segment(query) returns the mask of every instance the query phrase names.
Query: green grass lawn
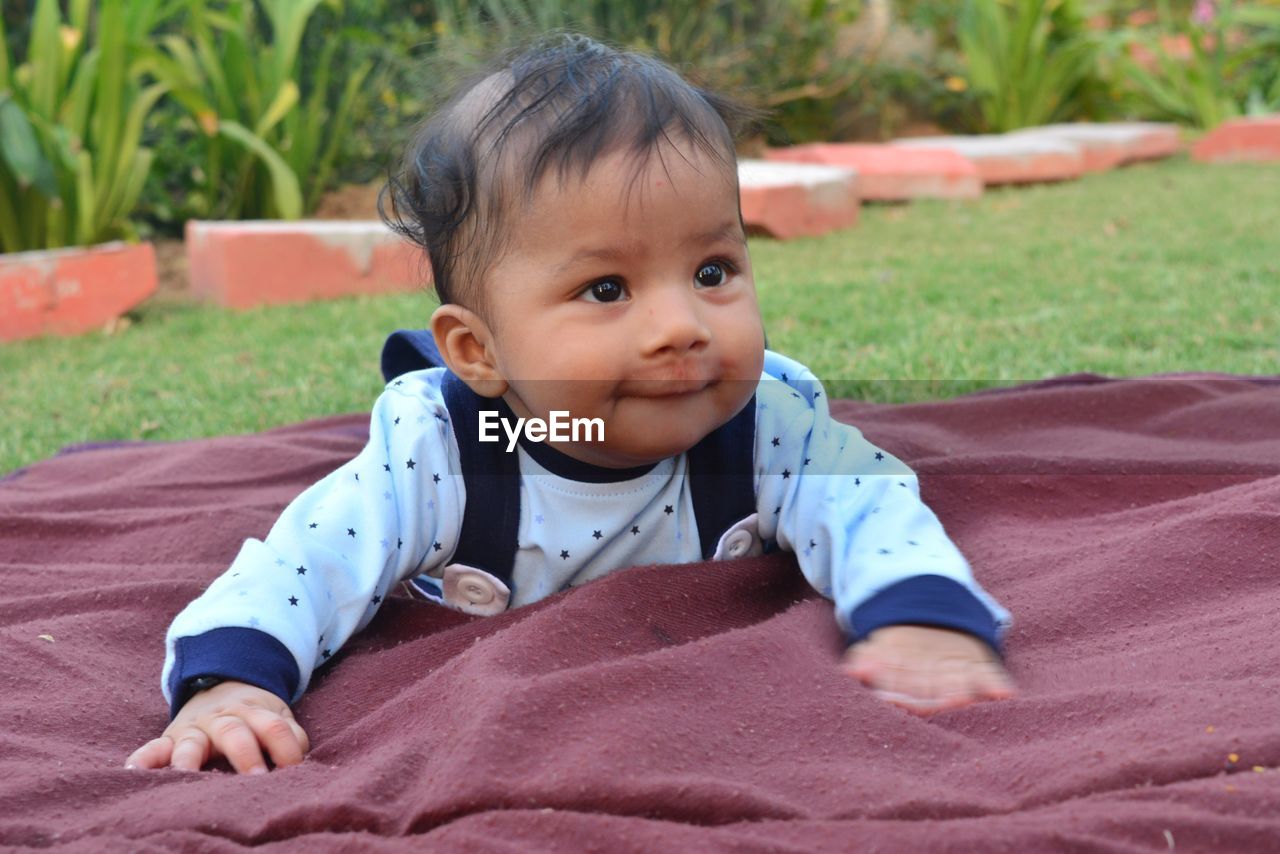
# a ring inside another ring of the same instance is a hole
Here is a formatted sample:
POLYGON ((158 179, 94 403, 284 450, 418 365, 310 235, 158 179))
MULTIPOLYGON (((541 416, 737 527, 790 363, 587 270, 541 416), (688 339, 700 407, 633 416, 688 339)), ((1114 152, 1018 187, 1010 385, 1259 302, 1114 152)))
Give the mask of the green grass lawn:
MULTIPOLYGON (((770 346, 807 363, 839 393, 892 401, 927 399, 988 385, 1083 371, 1122 376, 1193 370, 1280 374, 1280 192, 1280 165, 1208 166, 1177 160, 1090 177, 1069 184, 992 192, 975 202, 865 208, 859 228, 822 238, 781 243, 759 238, 750 244, 770 346)), ((122 332, 0 345, 0 473, 50 455, 68 443, 120 439, 177 439, 252 431, 323 415, 367 410, 381 387, 377 361, 383 339, 394 328, 423 326, 434 304, 426 294, 348 300, 237 313, 163 300, 142 306, 122 332)))

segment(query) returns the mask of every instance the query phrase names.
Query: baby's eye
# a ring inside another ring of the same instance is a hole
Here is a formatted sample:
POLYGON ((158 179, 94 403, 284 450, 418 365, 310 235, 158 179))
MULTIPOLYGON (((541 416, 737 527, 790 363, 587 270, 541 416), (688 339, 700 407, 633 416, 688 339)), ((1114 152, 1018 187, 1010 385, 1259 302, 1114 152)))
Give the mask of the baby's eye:
POLYGON ((624 297, 626 292, 624 287, 619 281, 612 279, 607 279, 592 284, 582 292, 582 296, 591 301, 603 303, 608 303, 616 301, 624 297))
POLYGON ((725 264, 718 262, 709 262, 700 267, 695 276, 696 283, 702 287, 718 287, 726 282, 728 275, 725 264))

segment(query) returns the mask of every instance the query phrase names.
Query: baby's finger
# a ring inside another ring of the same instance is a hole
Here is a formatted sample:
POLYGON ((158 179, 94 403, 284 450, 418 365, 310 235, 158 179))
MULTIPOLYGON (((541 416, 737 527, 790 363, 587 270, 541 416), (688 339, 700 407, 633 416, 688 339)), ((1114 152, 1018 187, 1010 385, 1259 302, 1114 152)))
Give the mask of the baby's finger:
POLYGON ((869 686, 874 683, 883 667, 882 663, 872 654, 868 653, 865 642, 860 642, 849 647, 844 654, 841 666, 844 671, 869 686))
POLYGON ((224 756, 238 773, 249 774, 267 773, 267 767, 255 732, 243 718, 229 714, 216 717, 209 726, 208 731, 215 749, 224 756))
POLYGON ((881 698, 917 714, 926 715, 962 706, 972 701, 968 670, 940 662, 917 662, 902 662, 887 668, 876 686, 876 692, 881 698))
POLYGON ((245 715, 248 724, 256 735, 257 740, 266 750, 277 767, 302 763, 305 752, 310 748, 305 731, 293 720, 266 709, 255 709, 245 715))
POLYGON ((844 671, 859 679, 864 685, 891 702, 898 702, 890 697, 924 697, 922 675, 915 669, 895 657, 884 658, 858 644, 850 648, 844 660, 844 671))
POLYGON ((291 728, 297 737, 303 753, 308 753, 310 748, 309 741, 309 737, 305 731, 297 721, 291 708, 285 706, 280 713, 288 722, 291 728))
POLYGON ((942 711, 961 707, 970 703, 976 698, 971 685, 971 674, 967 668, 941 665, 935 665, 934 669, 925 677, 921 691, 917 696, 921 699, 929 702, 931 711, 942 711))
POLYGON ((942 701, 915 696, 894 691, 880 690, 874 690, 873 693, 876 697, 917 715, 926 716, 942 710, 947 707, 942 701))
POLYGON ((175 769, 180 770, 199 771, 209 756, 209 738, 206 733, 193 726, 188 726, 172 735, 173 748, 169 764, 175 769))
POLYGON ((891 694, 903 695, 912 699, 921 707, 933 708, 936 704, 932 668, 931 664, 898 658, 893 658, 882 663, 871 684, 872 688, 891 694))
POLYGON ((162 736, 148 742, 133 752, 125 762, 125 768, 155 769, 165 767, 169 765, 174 746, 173 740, 167 736, 162 736))
POLYGON ((1000 665, 993 663, 984 666, 973 675, 971 682, 975 694, 979 697, 993 699, 1008 699, 1016 695, 1016 690, 1009 675, 1000 665))

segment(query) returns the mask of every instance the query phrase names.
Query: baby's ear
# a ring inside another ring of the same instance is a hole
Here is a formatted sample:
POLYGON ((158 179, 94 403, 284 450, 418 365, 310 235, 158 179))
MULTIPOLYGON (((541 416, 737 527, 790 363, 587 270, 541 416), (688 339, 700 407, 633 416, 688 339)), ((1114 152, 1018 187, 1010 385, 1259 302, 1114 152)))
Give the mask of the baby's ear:
POLYGON ((435 310, 431 319, 430 328, 447 366, 477 394, 486 398, 498 398, 507 392, 508 384, 497 369, 491 348, 492 334, 487 325, 477 314, 457 304, 444 304, 435 310))

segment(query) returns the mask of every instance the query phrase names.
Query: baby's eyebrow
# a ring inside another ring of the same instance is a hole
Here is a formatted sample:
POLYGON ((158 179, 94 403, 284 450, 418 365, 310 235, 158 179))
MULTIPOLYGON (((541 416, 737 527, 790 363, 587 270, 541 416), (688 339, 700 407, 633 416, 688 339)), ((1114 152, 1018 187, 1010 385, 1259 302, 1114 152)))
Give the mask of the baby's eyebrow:
POLYGON ((728 221, 717 227, 708 231, 695 234, 683 241, 683 245, 687 246, 718 242, 722 240, 728 240, 736 242, 746 242, 740 223, 735 220, 728 221))
POLYGON ((565 262, 556 268, 555 275, 563 274, 585 261, 599 260, 617 263, 627 257, 627 251, 620 248, 599 248, 579 251, 565 262))

